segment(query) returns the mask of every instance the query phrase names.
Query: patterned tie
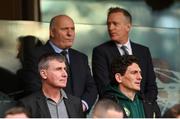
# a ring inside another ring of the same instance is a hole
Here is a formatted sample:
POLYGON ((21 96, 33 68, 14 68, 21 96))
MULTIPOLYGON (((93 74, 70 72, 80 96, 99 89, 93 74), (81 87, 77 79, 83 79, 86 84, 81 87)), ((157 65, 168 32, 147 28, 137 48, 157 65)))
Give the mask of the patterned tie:
POLYGON ((122 51, 123 49, 124 55, 129 55, 128 50, 127 52, 127 47, 123 45, 121 47, 122 51))
POLYGON ((67 52, 68 51, 64 50, 59 54, 61 54, 65 57, 66 63, 66 64, 70 64, 68 62, 67 56, 67 52))
POLYGON ((73 94, 72 87, 72 81, 71 74, 71 70, 67 57, 68 52, 65 50, 64 50, 59 54, 62 54, 65 58, 66 61, 65 61, 67 68, 68 79, 66 87, 64 90, 67 92, 65 93, 73 94))

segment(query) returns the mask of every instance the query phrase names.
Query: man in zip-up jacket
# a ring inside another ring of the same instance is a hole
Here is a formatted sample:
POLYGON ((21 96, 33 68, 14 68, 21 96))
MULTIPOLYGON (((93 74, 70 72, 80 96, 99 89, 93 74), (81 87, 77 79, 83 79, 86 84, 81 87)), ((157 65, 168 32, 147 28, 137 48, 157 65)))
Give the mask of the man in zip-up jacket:
POLYGON ((113 79, 106 89, 103 95, 104 98, 108 98, 113 100, 117 102, 123 109, 125 117, 132 118, 151 118, 160 117, 160 111, 156 101, 148 100, 145 98, 144 94, 140 93, 140 86, 142 78, 141 74, 141 70, 139 66, 138 60, 135 56, 131 55, 123 55, 125 56, 121 56, 114 59, 111 66, 112 71, 113 79))

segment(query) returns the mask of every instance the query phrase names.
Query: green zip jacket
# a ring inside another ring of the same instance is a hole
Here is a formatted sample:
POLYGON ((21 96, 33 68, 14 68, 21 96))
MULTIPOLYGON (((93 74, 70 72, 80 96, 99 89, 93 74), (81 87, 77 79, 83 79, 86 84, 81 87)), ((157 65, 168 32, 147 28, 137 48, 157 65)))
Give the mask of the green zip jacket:
POLYGON ((154 118, 161 117, 160 114, 160 110, 158 106, 156 101, 151 101, 145 100, 145 96, 144 98, 143 95, 139 93, 136 94, 134 99, 133 101, 131 100, 121 92, 119 91, 118 86, 111 84, 106 88, 106 89, 103 95, 103 98, 106 98, 111 99, 117 102, 122 108, 124 112, 125 117, 132 118, 154 118))

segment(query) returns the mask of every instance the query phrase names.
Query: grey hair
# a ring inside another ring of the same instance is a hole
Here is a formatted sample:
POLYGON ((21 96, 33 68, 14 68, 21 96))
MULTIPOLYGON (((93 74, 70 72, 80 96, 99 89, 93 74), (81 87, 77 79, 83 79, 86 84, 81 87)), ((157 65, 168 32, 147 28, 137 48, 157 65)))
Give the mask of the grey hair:
POLYGON ((64 62, 66 62, 65 57, 63 55, 55 53, 49 53, 42 55, 39 60, 38 66, 38 70, 40 73, 40 70, 45 69, 47 69, 49 66, 49 61, 56 60, 61 63, 64 62))

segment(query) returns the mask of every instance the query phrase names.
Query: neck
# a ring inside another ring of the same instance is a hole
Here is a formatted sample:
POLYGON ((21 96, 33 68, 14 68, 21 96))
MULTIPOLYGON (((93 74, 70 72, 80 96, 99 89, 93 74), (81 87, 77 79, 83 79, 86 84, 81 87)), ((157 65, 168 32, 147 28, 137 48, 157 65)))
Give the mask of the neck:
POLYGON ((42 90, 45 96, 51 99, 57 103, 61 97, 60 89, 49 87, 51 86, 43 85, 42 88, 42 90))
POLYGON ((126 96, 131 100, 133 101, 136 93, 137 92, 126 88, 122 86, 119 86, 119 90, 126 96))

